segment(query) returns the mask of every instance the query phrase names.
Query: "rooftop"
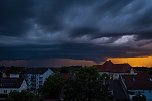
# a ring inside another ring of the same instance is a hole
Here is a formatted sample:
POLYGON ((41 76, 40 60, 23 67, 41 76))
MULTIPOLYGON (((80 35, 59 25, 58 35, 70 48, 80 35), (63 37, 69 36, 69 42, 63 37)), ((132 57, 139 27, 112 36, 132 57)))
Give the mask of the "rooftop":
POLYGON ((138 73, 138 75, 126 75, 122 76, 125 83, 129 91, 130 90, 152 90, 152 75, 150 75, 143 73, 138 73))
POLYGON ((24 79, 25 78, 0 78, 0 88, 19 88, 21 85, 24 79))
POLYGON ((103 65, 96 65, 97 69, 102 72, 108 72, 121 73, 125 73, 130 72, 130 71, 132 67, 128 64, 127 63, 123 64, 114 64, 110 61, 106 61, 103 65))

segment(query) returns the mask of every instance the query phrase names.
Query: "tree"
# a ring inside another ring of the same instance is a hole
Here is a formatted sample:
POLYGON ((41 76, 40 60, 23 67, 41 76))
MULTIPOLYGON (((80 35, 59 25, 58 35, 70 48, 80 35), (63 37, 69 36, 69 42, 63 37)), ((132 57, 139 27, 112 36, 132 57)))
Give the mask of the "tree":
POLYGON ((138 94, 131 99, 134 101, 146 101, 146 97, 143 95, 139 93, 140 94, 138 94))
POLYGON ((99 74, 96 69, 92 68, 83 68, 79 70, 76 74, 77 75, 73 75, 75 79, 70 79, 65 85, 63 89, 63 95, 64 93, 63 99, 66 101, 109 101, 109 99, 107 89, 103 84, 101 79, 100 78, 99 74))
POLYGON ((1 73, 3 72, 0 72, 0 76, 1 78, 3 74, 1 73))
POLYGON ((107 74, 105 73, 101 75, 101 79, 106 80, 110 80, 110 76, 107 74))
POLYGON ((59 73, 58 73, 54 74, 54 75, 49 77, 44 84, 44 86, 42 88, 42 93, 45 97, 52 98, 58 98, 60 94, 65 81, 64 80, 59 73))

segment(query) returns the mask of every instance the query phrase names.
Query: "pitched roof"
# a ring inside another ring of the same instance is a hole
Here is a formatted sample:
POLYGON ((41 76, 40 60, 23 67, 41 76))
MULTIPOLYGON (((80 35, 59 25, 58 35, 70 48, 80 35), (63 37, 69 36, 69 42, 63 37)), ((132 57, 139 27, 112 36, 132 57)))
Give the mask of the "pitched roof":
POLYGON ((152 90, 152 75, 149 75, 144 73, 140 73, 137 75, 126 75, 122 76, 123 79, 129 91, 130 90, 152 90))
POLYGON ((113 66, 114 64, 109 60, 110 61, 106 61, 102 66, 107 67, 107 68, 113 66))
POLYGON ((0 78, 0 88, 19 88, 23 82, 24 78, 0 78))
POLYGON ((27 74, 41 74, 45 73, 48 69, 49 68, 27 68, 26 71, 27 74))
POLYGON ((26 68, 22 67, 15 67, 11 66, 13 67, 0 67, 0 72, 6 73, 10 74, 10 73, 14 74, 19 73, 24 73, 24 69, 26 68))
POLYGON ((98 70, 102 72, 106 72, 119 73, 126 73, 130 72, 131 68, 132 67, 128 64, 114 64, 110 61, 106 61, 103 65, 98 65, 94 67, 97 67, 98 70))

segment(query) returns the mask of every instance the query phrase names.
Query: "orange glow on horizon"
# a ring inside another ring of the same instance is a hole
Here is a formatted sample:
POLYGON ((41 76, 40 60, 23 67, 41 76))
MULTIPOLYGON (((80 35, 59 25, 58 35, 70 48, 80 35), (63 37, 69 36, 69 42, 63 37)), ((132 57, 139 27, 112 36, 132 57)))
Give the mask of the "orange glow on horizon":
POLYGON ((146 56, 148 57, 143 57, 129 58, 109 58, 106 60, 110 60, 114 63, 119 64, 123 63, 127 63, 134 67, 152 67, 152 56, 146 56))

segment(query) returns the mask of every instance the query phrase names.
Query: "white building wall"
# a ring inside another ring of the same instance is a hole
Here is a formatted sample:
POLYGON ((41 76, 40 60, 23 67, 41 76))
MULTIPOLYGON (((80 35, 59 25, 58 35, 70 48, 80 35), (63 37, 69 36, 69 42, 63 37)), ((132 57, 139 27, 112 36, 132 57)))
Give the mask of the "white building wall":
POLYGON ((113 76, 114 81, 115 80, 119 79, 120 74, 118 73, 114 73, 113 76))
POLYGON ((28 86, 27 88, 27 83, 24 79, 23 82, 20 87, 19 89, 19 93, 20 92, 24 90, 27 90, 28 86))
POLYGON ((19 91, 19 89, 17 88, 0 88, 0 94, 8 94, 13 91, 19 91))
POLYGON ((19 88, 0 88, 0 94, 8 94, 14 91, 21 92, 23 90, 27 90, 27 84, 25 80, 24 80, 19 88))
POLYGON ((19 74, 10 74, 10 78, 19 78, 19 74))
POLYGON ((129 73, 117 73, 105 72, 99 72, 100 75, 102 75, 106 73, 106 74, 110 75, 113 79, 118 80, 120 75, 136 75, 138 74, 133 72, 135 71, 132 69, 133 70, 129 73))
POLYGON ((28 84, 28 89, 30 89, 35 86, 32 86, 32 83, 34 83, 36 84, 35 88, 38 89, 42 86, 43 86, 44 83, 47 78, 51 75, 53 75, 53 71, 50 69, 49 69, 43 74, 26 74, 26 80, 28 84), (36 81, 34 82, 32 82, 31 76, 32 78, 32 76, 36 76, 36 81))
POLYGON ((52 70, 48 69, 43 75, 43 84, 45 82, 48 77, 54 74, 52 70))
POLYGON ((30 83, 31 79, 31 74, 26 74, 26 76, 25 76, 28 88, 29 90, 31 87, 31 81, 30 83))
POLYGON ((9 77, 7 76, 6 73, 2 73, 2 77, 5 78, 9 77))

